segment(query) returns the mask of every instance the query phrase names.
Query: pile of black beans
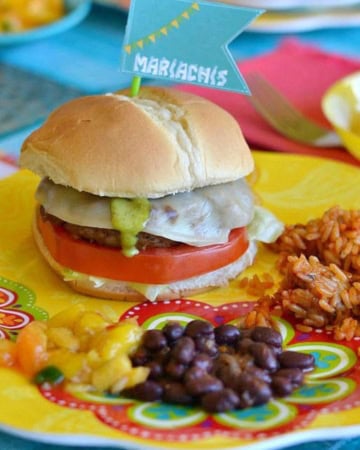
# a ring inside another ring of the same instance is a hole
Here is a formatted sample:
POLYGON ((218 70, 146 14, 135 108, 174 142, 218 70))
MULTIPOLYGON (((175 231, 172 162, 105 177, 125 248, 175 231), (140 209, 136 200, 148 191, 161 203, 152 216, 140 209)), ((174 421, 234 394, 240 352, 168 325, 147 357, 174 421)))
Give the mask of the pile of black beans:
POLYGON ((124 391, 122 395, 143 401, 157 401, 185 405, 199 405, 208 412, 216 413, 266 404, 272 397, 283 397, 290 394, 304 382, 304 372, 314 369, 314 357, 309 354, 282 350, 282 336, 276 331, 267 327, 256 327, 249 329, 241 329, 230 324, 225 324, 215 327, 207 321, 194 320, 183 326, 177 322, 168 322, 162 330, 149 330, 144 333, 142 344, 132 356, 133 366, 146 366, 150 368, 148 380, 124 391))

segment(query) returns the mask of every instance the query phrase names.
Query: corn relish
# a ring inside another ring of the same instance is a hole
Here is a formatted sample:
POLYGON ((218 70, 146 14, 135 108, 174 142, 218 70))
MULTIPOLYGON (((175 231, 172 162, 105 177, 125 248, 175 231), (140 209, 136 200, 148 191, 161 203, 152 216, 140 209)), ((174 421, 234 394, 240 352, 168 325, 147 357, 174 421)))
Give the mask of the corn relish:
POLYGON ((88 311, 83 305, 78 304, 56 314, 47 321, 34 321, 21 330, 15 343, 4 339, 0 340, 0 366, 17 368, 37 384, 57 384, 64 381, 70 384, 75 384, 85 390, 101 392, 108 391, 115 394, 146 380, 150 369, 146 367, 132 367, 130 356, 138 347, 142 338, 143 330, 134 319, 119 321, 117 315, 110 309, 104 309, 100 311, 88 311))

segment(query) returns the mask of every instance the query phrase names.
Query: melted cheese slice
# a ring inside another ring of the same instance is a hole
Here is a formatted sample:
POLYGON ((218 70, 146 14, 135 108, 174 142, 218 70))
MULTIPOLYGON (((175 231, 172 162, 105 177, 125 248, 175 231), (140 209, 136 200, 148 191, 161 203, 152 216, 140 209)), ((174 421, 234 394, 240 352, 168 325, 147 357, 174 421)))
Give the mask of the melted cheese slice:
MULTIPOLYGON (((144 227, 143 231, 148 233, 191 245, 198 246, 210 245, 227 242, 230 231, 234 228, 243 227, 250 223, 254 215, 253 196, 245 180, 241 179, 233 182, 201 188, 193 191, 166 196, 158 199, 150 199, 151 207, 150 216, 144 227)), ((110 198, 77 191, 71 188, 56 184, 45 178, 40 184, 36 193, 36 199, 45 209, 49 213, 67 222, 82 226, 113 229, 110 205, 110 198)))

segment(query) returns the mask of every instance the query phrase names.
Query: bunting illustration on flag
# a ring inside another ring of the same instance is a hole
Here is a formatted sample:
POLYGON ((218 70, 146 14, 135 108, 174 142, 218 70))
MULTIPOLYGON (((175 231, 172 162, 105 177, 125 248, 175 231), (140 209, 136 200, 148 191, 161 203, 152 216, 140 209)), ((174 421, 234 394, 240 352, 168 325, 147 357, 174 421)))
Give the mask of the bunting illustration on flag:
POLYGON ((202 1, 178 0, 132 0, 129 13, 122 53, 122 71, 146 78, 157 78, 178 83, 188 83, 249 94, 248 88, 227 46, 264 10, 234 6, 226 4, 202 1))

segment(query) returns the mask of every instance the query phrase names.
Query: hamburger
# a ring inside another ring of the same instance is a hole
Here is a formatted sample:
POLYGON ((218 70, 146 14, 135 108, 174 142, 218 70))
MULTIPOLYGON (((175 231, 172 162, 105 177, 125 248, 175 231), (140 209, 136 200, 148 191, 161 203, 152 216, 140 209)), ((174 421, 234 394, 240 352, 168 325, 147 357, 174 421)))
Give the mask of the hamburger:
POLYGON ((142 299, 161 300, 192 295, 227 283, 253 262, 256 252, 256 239, 271 242, 282 232, 282 226, 272 214, 254 204, 254 197, 244 178, 254 170, 253 158, 237 122, 225 110, 203 98, 169 88, 142 87, 138 97, 130 97, 127 91, 111 94, 80 97, 66 103, 51 113, 47 120, 24 141, 19 164, 42 177, 36 193, 37 206, 33 226, 35 241, 44 258, 59 275, 77 291, 95 297, 137 301, 142 299))

